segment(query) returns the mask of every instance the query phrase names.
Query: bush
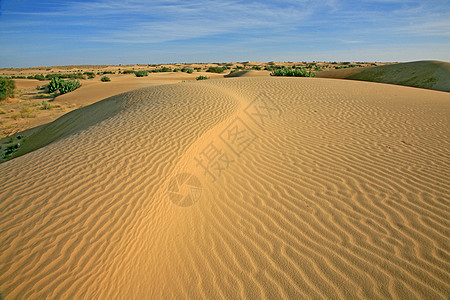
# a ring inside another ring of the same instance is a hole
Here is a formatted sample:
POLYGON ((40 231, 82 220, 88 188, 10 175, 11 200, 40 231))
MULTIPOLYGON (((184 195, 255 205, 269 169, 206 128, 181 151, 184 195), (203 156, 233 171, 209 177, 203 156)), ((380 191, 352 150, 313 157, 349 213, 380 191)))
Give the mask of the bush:
POLYGON ((109 82, 112 80, 107 76, 103 76, 103 78, 102 76, 100 80, 103 82, 109 82))
POLYGON ((63 81, 62 84, 59 89, 60 90, 60 94, 65 94, 70 92, 80 87, 81 87, 81 83, 79 81, 75 80, 69 80, 67 81, 63 81))
POLYGON ((121 73, 126 74, 133 74, 136 72, 133 70, 125 70, 121 73))
POLYGON ((208 77, 201 75, 197 77, 196 80, 204 80, 208 79, 208 77))
POLYGON ((210 67, 205 71, 208 72, 217 73, 221 73, 225 71, 228 68, 224 67, 210 67))
POLYGON ((193 69, 184 67, 184 68, 181 69, 182 72, 185 72, 189 74, 192 74, 194 70, 193 69))
POLYGON ((136 77, 141 77, 148 76, 148 71, 147 71, 141 70, 143 71, 135 71, 134 73, 136 77))
POLYGON ((45 76, 42 74, 35 74, 37 75, 33 75, 27 76, 27 79, 36 79, 41 81, 45 80, 45 76))
POLYGON ((68 80, 66 81, 60 78, 52 78, 52 79, 47 87, 50 94, 59 90, 60 94, 63 94, 68 93, 80 87, 81 83, 76 80, 68 80))
POLYGON ((47 87, 49 93, 51 93, 56 92, 59 88, 61 84, 62 79, 55 77, 57 78, 52 78, 47 87))
POLYGON ((0 100, 3 100, 9 97, 14 97, 15 83, 12 79, 0 78, 0 100))
POLYGON ((313 77, 316 75, 310 70, 308 71, 304 68, 297 68, 295 69, 284 67, 283 68, 277 69, 273 71, 272 71, 271 75, 274 76, 280 76, 299 77, 313 77))
POLYGON ((2 154, 2 158, 7 158, 13 154, 13 153, 17 151, 17 150, 20 146, 20 143, 13 143, 15 144, 8 145, 5 149, 4 153, 2 154))
POLYGON ((83 74, 88 76, 88 80, 89 79, 95 78, 95 73, 93 72, 89 72, 87 71, 83 73, 83 74))

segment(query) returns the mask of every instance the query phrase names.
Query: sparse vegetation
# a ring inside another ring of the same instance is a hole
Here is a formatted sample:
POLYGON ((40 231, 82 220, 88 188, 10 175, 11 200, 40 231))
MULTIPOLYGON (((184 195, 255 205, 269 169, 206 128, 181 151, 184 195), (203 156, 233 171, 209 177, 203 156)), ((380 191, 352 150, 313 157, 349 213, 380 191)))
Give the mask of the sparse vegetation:
POLYGON ((86 79, 86 77, 81 73, 73 73, 67 74, 56 73, 52 74, 47 74, 45 77, 46 80, 50 80, 54 78, 67 79, 86 79))
POLYGON ((193 73, 194 70, 193 69, 184 67, 184 68, 181 69, 182 72, 185 72, 189 74, 193 73))
POLYGON ((0 78, 0 101, 10 97, 14 97, 15 83, 12 79, 2 78, 0 78))
POLYGON ((277 69, 272 71, 271 76, 279 76, 298 77, 313 77, 316 75, 310 70, 308 71, 304 68, 297 68, 293 69, 291 68, 283 67, 279 69, 277 69))
POLYGON ((217 73, 221 73, 225 71, 228 68, 226 67, 211 67, 213 66, 209 67, 206 71, 207 72, 217 73))
POLYGON ((100 80, 103 82, 109 82, 112 80, 107 76, 102 76, 100 80))
POLYGON ((42 81, 45 80, 45 76, 42 74, 35 74, 37 75, 33 75, 27 76, 27 79, 34 79, 42 81))
POLYGON ((43 110, 47 110, 51 109, 51 106, 48 102, 48 101, 43 100, 41 104, 42 104, 42 108, 43 110))
POLYGON ((87 71, 82 74, 87 75, 88 80, 89 79, 92 79, 96 77, 94 76, 96 76, 94 72, 89 72, 87 71))
POLYGON ((196 80, 204 80, 208 79, 208 77, 201 75, 197 77, 196 80))
POLYGON ((17 151, 17 150, 20 146, 20 143, 14 143, 10 142, 11 144, 7 146, 6 147, 3 154, 2 153, 2 158, 5 158, 3 159, 10 157, 13 153, 17 151))
POLYGON ((36 114, 35 114, 33 109, 30 107, 23 105, 20 112, 20 117, 25 118, 32 118, 36 117, 36 114))
POLYGON ((148 76, 148 71, 142 70, 140 71, 135 71, 134 73, 136 77, 141 77, 148 76))

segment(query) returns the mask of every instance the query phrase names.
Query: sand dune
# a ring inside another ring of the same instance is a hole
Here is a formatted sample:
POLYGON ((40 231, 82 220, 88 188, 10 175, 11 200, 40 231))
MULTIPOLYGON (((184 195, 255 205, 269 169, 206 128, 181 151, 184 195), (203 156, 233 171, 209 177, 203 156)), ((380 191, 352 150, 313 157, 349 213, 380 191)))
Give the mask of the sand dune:
POLYGON ((80 299, 258 298, 429 299, 447 298, 450 292, 449 223, 450 127, 448 117, 450 106, 449 93, 365 82, 310 78, 231 78, 151 87, 115 96, 66 115, 29 138, 21 149, 36 150, 0 165, 0 263, 0 293, 7 299, 75 298, 80 299))
POLYGON ((385 65, 374 67, 358 68, 338 70, 333 70, 318 72, 318 77, 327 78, 336 78, 358 80, 385 83, 401 85, 450 92, 450 63, 438 61, 417 61, 413 62, 385 65))

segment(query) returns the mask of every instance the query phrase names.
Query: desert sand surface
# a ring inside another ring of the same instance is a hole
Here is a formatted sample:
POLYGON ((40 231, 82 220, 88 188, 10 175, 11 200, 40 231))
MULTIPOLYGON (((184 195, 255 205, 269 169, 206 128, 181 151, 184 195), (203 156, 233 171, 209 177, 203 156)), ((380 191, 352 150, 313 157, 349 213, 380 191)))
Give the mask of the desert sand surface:
POLYGON ((0 165, 0 292, 5 299, 201 299, 269 298, 274 299, 446 299, 450 292, 450 204, 450 158, 449 93, 368 82, 315 78, 247 78, 243 77, 179 83, 149 87, 114 96, 66 114, 30 137, 21 149, 36 147, 33 151, 0 165), (48 141, 45 147, 41 144, 44 135, 48 141))
MULTIPOLYGON (((16 96, 0 102, 0 147, 4 148, 11 137, 19 135, 28 135, 36 130, 40 126, 48 123, 69 112, 117 94, 130 91, 138 88, 196 80, 197 76, 204 76, 210 79, 229 77, 265 77, 270 75, 270 68, 279 67, 310 67, 315 70, 326 70, 345 68, 351 67, 352 71, 376 65, 385 65, 385 63, 349 62, 273 62, 266 63, 257 62, 237 62, 233 63, 188 63, 166 64, 114 65, 79 65, 20 68, 8 68, 0 69, 0 76, 13 79, 16 85, 16 96), (74 91, 64 95, 52 94, 47 93, 45 87, 50 80, 29 79, 38 76, 43 77, 56 74, 69 75, 78 75, 84 77, 76 79, 81 83, 81 87, 74 91), (147 71, 149 75, 142 77, 137 77, 133 74, 125 73, 129 71, 147 71), (111 81, 103 83, 100 79, 104 76, 110 77, 111 81), (209 71, 209 68, 222 68, 218 73, 209 71), (185 69, 190 69, 193 73, 187 73, 185 69), (87 74, 93 74, 95 78, 90 78, 87 74), (159 71, 165 68, 164 72, 154 72, 159 71)), ((4 160, 1 156, 0 162, 4 160)), ((327 71, 322 72, 327 75, 327 71)), ((334 77, 336 73, 332 73, 334 77)))
MULTIPOLYGON (((46 124, 71 111, 96 102, 109 97, 143 87, 168 84, 194 80, 200 75, 207 76, 210 78, 223 78, 223 75, 204 72, 199 72, 194 74, 180 73, 151 73, 147 76, 138 78, 133 74, 104 74, 112 80, 109 82, 103 82, 100 80, 103 75, 99 75, 93 79, 79 80, 82 86, 70 93, 58 96, 54 98, 42 91, 35 90, 37 86, 43 87, 49 83, 49 80, 40 81, 32 79, 14 79, 17 91, 15 98, 9 99, 0 102, 0 109, 3 111, 0 114, 0 141, 10 135, 16 135, 26 130, 31 130, 35 127, 46 124), (42 102, 47 101, 51 108, 47 110, 42 110, 42 102)), ((66 70, 55 69, 53 73, 62 73, 66 70)), ((31 74, 35 74, 39 70, 34 70, 31 74)))
POLYGON ((353 68, 333 70, 330 69, 318 72, 316 76, 323 78, 332 78, 358 80, 392 84, 443 91, 450 92, 450 63, 441 61, 416 61, 412 62, 392 64, 376 66, 371 66, 359 68, 353 68))

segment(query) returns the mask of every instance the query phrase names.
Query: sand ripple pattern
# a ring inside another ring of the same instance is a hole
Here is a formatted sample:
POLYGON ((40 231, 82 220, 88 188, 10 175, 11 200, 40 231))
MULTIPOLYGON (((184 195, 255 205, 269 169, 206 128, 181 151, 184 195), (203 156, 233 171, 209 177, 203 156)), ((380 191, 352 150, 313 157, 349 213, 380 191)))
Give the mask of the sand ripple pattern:
POLYGON ((46 298, 109 299, 180 298, 237 299, 244 298, 445 299, 450 293, 450 180, 450 97, 448 93, 373 83, 304 78, 237 78, 145 88, 111 98, 55 121, 48 130, 47 146, 0 165, 0 294, 7 299, 39 299, 46 298), (167 186, 176 175, 190 173, 201 182, 201 196, 191 207, 179 207, 169 200, 167 186), (235 128, 246 129, 247 146, 237 152, 229 138, 235 128), (208 172, 199 165, 198 159, 212 153, 211 149, 221 150, 208 172))

